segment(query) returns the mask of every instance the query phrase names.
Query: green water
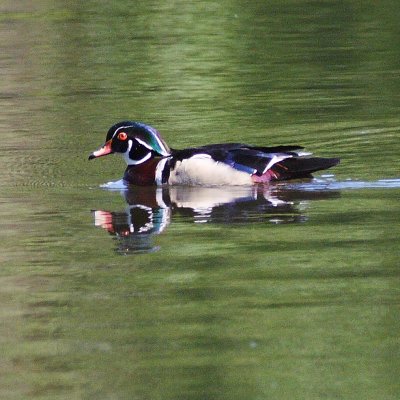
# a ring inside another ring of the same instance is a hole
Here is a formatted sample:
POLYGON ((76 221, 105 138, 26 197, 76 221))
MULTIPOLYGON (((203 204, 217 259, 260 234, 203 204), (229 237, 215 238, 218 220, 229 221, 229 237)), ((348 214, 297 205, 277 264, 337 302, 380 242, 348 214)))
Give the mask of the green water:
POLYGON ((198 2, 27 2, 3 1, 0 5, 0 129, 1 141, 0 164, 0 399, 396 399, 400 398, 399 307, 399 208, 400 92, 398 35, 400 11, 396 2, 358 2, 276 1, 252 3, 221 1, 198 2), (301 182, 258 188, 178 188, 161 190, 137 188, 130 192, 100 188, 101 184, 122 178, 124 160, 110 156, 89 163, 86 156, 103 142, 109 125, 128 118, 154 125, 173 148, 217 142, 242 141, 260 145, 301 144, 320 156, 340 156, 342 164, 311 182, 301 182))

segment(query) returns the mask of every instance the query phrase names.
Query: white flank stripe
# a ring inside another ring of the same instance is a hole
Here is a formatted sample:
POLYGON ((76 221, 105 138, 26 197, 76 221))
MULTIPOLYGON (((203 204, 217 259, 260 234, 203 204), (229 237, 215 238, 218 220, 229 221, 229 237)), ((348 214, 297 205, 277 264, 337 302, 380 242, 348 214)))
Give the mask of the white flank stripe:
POLYGON ((164 158, 160 160, 160 161, 157 165, 156 169, 155 176, 156 185, 161 185, 163 184, 162 179, 162 175, 165 165, 168 160, 168 158, 164 158))
POLYGON ((292 156, 290 155, 274 155, 263 171, 263 173, 264 173, 269 170, 272 166, 280 161, 281 161, 288 158, 292 158, 292 156))

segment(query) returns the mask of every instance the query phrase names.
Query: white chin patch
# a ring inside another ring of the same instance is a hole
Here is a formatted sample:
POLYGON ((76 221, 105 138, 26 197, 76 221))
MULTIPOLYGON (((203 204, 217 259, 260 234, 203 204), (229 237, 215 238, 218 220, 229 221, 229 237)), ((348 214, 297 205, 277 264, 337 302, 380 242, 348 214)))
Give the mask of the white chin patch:
POLYGON ((133 144, 132 140, 129 140, 128 143, 128 148, 126 152, 122 154, 124 159, 125 159, 127 165, 137 165, 142 163, 150 159, 151 157, 151 151, 150 151, 141 159, 137 160, 133 160, 129 157, 129 153, 131 149, 133 144))

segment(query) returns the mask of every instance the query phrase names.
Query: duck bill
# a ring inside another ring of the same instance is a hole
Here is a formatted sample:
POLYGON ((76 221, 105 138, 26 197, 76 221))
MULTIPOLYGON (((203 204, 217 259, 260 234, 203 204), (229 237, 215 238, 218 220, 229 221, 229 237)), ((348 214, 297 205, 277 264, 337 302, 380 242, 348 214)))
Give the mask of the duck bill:
POLYGON ((88 159, 90 160, 96 158, 110 154, 113 152, 111 146, 111 139, 104 144, 104 146, 90 154, 88 159))

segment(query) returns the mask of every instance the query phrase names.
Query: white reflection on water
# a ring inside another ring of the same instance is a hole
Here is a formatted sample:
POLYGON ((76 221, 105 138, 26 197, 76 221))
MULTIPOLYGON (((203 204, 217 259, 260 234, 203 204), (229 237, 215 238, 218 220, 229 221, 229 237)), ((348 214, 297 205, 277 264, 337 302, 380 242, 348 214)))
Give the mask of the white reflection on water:
POLYGON ((400 188, 400 179, 383 179, 376 181, 335 181, 334 175, 323 175, 322 177, 306 182, 281 182, 271 185, 217 187, 185 186, 157 187, 128 187, 122 179, 102 185, 103 189, 118 192, 125 198, 126 210, 94 210, 93 214, 95 226, 103 228, 116 238, 119 243, 117 251, 123 254, 155 251, 159 249, 152 244, 153 235, 163 233, 174 219, 189 223, 207 223, 220 224, 268 222, 274 224, 303 223, 307 221, 307 211, 310 202, 340 197, 340 190, 385 189, 400 188))
POLYGON ((156 251, 152 242, 153 236, 162 233, 174 219, 187 223, 238 224, 266 223, 277 224, 303 223, 307 221, 306 211, 310 201, 337 198, 340 194, 334 190, 316 190, 286 189, 273 185, 217 187, 195 187, 183 186, 161 187, 132 187, 126 188, 122 180, 108 183, 102 187, 108 190, 118 192, 124 197, 126 204, 125 210, 93 210, 94 225, 103 228, 118 240, 118 250, 121 254, 156 251))

